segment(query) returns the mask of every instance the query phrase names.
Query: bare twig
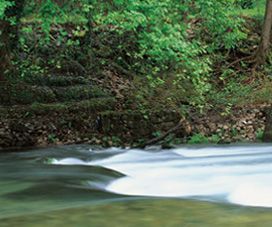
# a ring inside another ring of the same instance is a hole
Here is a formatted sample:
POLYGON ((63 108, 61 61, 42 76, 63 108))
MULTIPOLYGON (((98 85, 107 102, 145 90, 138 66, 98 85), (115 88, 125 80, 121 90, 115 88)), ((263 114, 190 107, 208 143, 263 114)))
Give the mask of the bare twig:
POLYGON ((237 59, 229 64, 229 65, 226 66, 226 68, 229 68, 233 66, 242 61, 249 60, 250 60, 254 57, 252 56, 245 56, 245 57, 237 59))

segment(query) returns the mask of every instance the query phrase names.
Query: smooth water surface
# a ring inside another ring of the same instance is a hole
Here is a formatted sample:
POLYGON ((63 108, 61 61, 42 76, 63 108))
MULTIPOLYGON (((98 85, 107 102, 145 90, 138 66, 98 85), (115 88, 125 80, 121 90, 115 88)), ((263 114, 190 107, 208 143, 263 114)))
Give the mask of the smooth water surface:
POLYGON ((139 226, 248 226, 272 226, 272 145, 253 145, 198 147, 187 147, 168 150, 151 149, 147 150, 127 149, 114 148, 101 150, 82 145, 60 147, 27 151, 16 153, 0 153, 0 226, 21 226, 32 227, 62 226, 108 226, 115 227, 130 226, 134 227, 139 226))

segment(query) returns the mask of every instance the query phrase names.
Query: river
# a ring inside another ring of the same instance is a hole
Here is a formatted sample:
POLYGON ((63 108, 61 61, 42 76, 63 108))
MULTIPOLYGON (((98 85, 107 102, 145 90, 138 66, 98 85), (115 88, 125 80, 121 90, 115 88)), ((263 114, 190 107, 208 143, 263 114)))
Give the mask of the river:
POLYGON ((250 226, 259 227, 272 226, 272 144, 244 145, 200 146, 188 146, 167 150, 162 150, 155 147, 147 150, 111 148, 107 149, 100 149, 85 145, 62 146, 58 147, 0 154, 0 227, 52 227, 56 226, 127 227, 143 227, 216 226, 250 226))

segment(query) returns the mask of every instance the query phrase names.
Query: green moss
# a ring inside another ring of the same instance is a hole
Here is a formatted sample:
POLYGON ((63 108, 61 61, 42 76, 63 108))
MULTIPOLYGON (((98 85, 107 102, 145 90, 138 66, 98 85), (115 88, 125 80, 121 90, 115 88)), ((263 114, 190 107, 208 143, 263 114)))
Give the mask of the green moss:
POLYGON ((94 99, 86 100, 77 103, 74 105, 70 105, 69 109, 72 110, 79 109, 94 110, 98 111, 109 110, 113 109, 116 103, 116 102, 115 98, 92 98, 94 99))
POLYGON ((32 112, 42 113, 43 112, 48 112, 48 111, 50 112, 63 111, 67 109, 68 109, 68 105, 67 105, 63 103, 46 104, 37 103, 33 103, 29 108, 29 111, 32 112))
POLYGON ((50 76, 38 75, 40 76, 27 77, 24 79, 25 81, 26 82, 33 85, 48 86, 70 86, 78 84, 79 85, 85 85, 91 83, 86 78, 82 77, 61 76, 50 76))
POLYGON ((0 98, 0 104, 7 105, 14 105, 19 104, 23 105, 30 104, 34 102, 48 103, 56 101, 56 98, 54 93, 50 88, 46 87, 36 86, 32 86, 24 84, 8 84, 10 85, 0 86, 0 93, 2 94, 0 98))
POLYGON ((62 87, 53 88, 53 90, 55 94, 58 101, 67 101, 88 99, 92 98, 103 97, 109 96, 103 90, 98 87, 94 86, 82 85, 75 85, 77 86, 72 86, 66 87, 60 88, 62 87))
POLYGON ((46 114, 52 112, 60 112, 71 111, 69 112, 76 111, 101 111, 114 108, 114 106, 116 102, 114 98, 93 98, 93 99, 81 101, 82 102, 71 102, 61 103, 47 104, 35 103, 30 106, 31 107, 25 108, 31 113, 42 114, 46 114))
POLYGON ((220 139, 220 137, 218 135, 214 134, 209 137, 202 135, 204 134, 199 133, 198 134, 194 134, 188 141, 188 144, 204 144, 215 143, 219 143, 220 139))
POLYGON ((0 101, 0 105, 24 105, 36 103, 46 103, 63 102, 78 101, 92 99, 92 98, 109 97, 109 95, 97 86, 84 85, 80 85, 64 87, 56 87, 38 86, 30 85, 22 83, 16 84, 7 84, 0 86, 0 94, 1 92, 0 101))

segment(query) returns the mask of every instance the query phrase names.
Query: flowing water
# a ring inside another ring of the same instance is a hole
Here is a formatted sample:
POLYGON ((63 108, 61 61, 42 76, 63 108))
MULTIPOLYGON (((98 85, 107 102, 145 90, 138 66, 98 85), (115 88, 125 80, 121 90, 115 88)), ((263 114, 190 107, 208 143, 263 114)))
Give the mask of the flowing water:
POLYGON ((78 145, 0 154, 0 226, 11 227, 52 227, 56 226, 127 227, 145 227, 216 226, 233 226, 272 227, 272 144, 264 145, 238 145, 234 146, 186 147, 169 150, 152 149, 146 150, 112 148, 103 150, 92 148, 86 145, 78 145))

